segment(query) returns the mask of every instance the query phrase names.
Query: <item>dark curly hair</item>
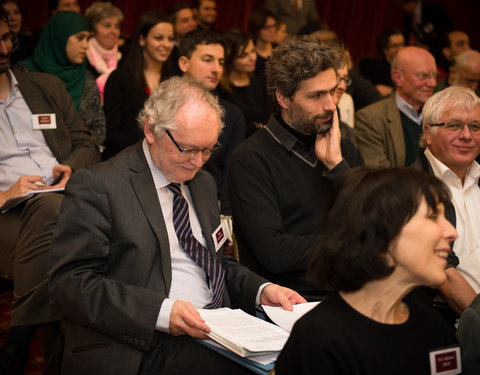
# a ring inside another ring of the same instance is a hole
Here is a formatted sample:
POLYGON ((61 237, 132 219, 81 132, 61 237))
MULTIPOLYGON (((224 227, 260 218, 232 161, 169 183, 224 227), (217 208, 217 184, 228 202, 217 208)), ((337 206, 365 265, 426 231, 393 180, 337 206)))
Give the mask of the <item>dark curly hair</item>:
POLYGON ((319 73, 332 68, 336 71, 343 66, 343 57, 334 49, 324 43, 308 36, 301 36, 288 39, 275 49, 266 64, 267 88, 270 94, 275 100, 275 90, 279 90, 285 97, 292 97, 298 89, 302 81, 315 77, 319 73))
POLYGON ((430 211, 437 214, 437 204, 450 205, 450 193, 444 183, 432 175, 412 168, 396 168, 380 169, 360 168, 352 171, 336 189, 325 215, 317 249, 312 259, 309 272, 310 277, 322 285, 339 291, 350 292, 358 290, 367 282, 384 278, 392 273, 396 266, 389 265, 386 255, 393 240, 397 237, 404 226, 415 214, 423 197, 430 211))

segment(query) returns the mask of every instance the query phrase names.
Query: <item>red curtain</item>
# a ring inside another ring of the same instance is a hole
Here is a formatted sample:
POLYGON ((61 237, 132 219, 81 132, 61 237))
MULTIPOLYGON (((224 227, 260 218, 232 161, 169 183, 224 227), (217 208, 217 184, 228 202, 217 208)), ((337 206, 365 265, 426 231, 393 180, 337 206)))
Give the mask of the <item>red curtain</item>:
MULTIPOLYGON (((350 48, 355 60, 366 55, 375 53, 376 40, 381 30, 387 27, 402 27, 402 11, 395 0, 317 0, 317 6, 320 18, 328 24, 350 48)), ((456 27, 467 32, 472 40, 472 48, 478 49, 480 44, 480 34, 477 30, 478 26, 478 0, 435 0, 447 9, 456 27)), ((263 5, 264 0, 217 0, 219 15, 216 27, 221 32, 233 26, 246 27, 248 18, 252 9, 263 5)), ((126 0, 117 0, 113 2, 124 11, 125 17, 122 29, 128 34, 132 32, 135 22, 143 12, 152 9, 157 9, 168 11, 172 4, 182 2, 189 4, 191 0, 180 1, 168 0, 144 0, 140 1, 126 0)), ((47 1, 29 0, 17 0, 24 16, 24 22, 32 29, 38 28, 44 25, 48 18, 47 1)), ((94 0, 79 0, 83 12, 94 0)))

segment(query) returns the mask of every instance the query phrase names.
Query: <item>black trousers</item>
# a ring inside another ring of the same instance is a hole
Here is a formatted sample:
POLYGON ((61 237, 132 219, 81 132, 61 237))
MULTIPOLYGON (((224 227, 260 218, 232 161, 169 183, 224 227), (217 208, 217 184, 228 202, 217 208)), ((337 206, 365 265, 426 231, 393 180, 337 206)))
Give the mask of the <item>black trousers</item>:
POLYGON ((165 375, 213 375, 220 374, 237 375, 252 374, 254 373, 215 352, 205 347, 188 336, 174 336, 167 334, 157 332, 154 345, 151 351, 145 354, 143 358, 139 374, 144 375, 158 374, 165 375))

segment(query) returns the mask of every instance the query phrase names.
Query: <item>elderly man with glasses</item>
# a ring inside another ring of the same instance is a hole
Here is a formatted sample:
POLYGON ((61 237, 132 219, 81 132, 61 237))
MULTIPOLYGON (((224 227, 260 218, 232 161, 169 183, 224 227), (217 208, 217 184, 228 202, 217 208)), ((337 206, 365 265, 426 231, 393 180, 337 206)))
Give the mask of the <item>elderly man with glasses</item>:
POLYGON ((65 346, 63 355, 62 374, 192 374, 246 374, 250 372, 200 344, 192 338, 205 338, 210 329, 195 310, 199 308, 239 307, 253 314, 258 303, 279 304, 291 309, 291 304, 306 301, 294 291, 270 283, 241 266, 232 258, 223 255, 224 233, 220 224, 215 183, 212 177, 201 168, 217 147, 217 140, 223 125, 221 120, 223 111, 215 97, 200 83, 192 79, 175 77, 162 82, 145 104, 138 120, 146 138, 111 159, 92 168, 76 172, 68 185, 51 251, 49 286, 53 300, 65 319, 65 346))
POLYGON ((471 89, 458 86, 453 86, 437 93, 425 104, 423 111, 423 128, 426 146, 425 152, 421 154, 417 163, 425 170, 435 174, 438 178, 444 181, 451 191, 451 199, 454 209, 450 215, 450 220, 455 223, 459 235, 454 244, 453 249, 459 260, 459 264, 454 268, 447 268, 448 282, 439 288, 448 303, 457 313, 461 313, 472 301, 480 291, 480 234, 478 230, 480 223, 480 190, 479 186, 480 166, 475 160, 480 153, 480 99, 471 89))
POLYGON ((422 131, 421 126, 422 117, 421 112, 424 103, 432 96, 436 83, 437 72, 434 57, 426 50, 416 47, 406 47, 399 50, 392 62, 391 76, 396 90, 392 95, 358 111, 356 115, 355 128, 358 146, 367 166, 378 168, 405 166, 412 164, 417 158, 420 151, 419 138, 422 131))

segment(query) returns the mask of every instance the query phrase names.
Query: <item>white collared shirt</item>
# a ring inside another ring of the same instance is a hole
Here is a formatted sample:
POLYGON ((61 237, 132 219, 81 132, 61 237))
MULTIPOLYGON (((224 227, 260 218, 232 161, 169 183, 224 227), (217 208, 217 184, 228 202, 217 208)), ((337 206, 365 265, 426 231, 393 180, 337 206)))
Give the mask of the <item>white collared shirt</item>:
MULTIPOLYGON (((211 302, 212 296, 207 280, 206 274, 196 262, 188 255, 180 244, 173 225, 173 194, 167 187, 170 183, 154 164, 146 141, 144 140, 142 145, 144 153, 152 175, 159 200, 168 235, 168 241, 170 246, 170 250, 172 274, 172 279, 169 296, 162 304, 156 325, 156 329, 163 332, 169 332, 169 324, 171 308, 176 300, 190 301, 195 308, 203 308, 211 302)), ((206 248, 206 244, 198 218, 194 209, 192 201, 188 187, 182 184, 181 187, 183 195, 188 202, 190 221, 194 237, 206 248)))
POLYGON ((437 159, 427 147, 425 154, 431 165, 436 177, 440 178, 449 187, 452 197, 452 202, 455 208, 456 216, 456 228, 458 236, 453 249, 459 258, 460 263, 457 269, 470 284, 476 293, 480 293, 480 189, 478 185, 478 181, 480 176, 480 166, 475 160, 467 170, 463 183, 457 175, 437 159))

